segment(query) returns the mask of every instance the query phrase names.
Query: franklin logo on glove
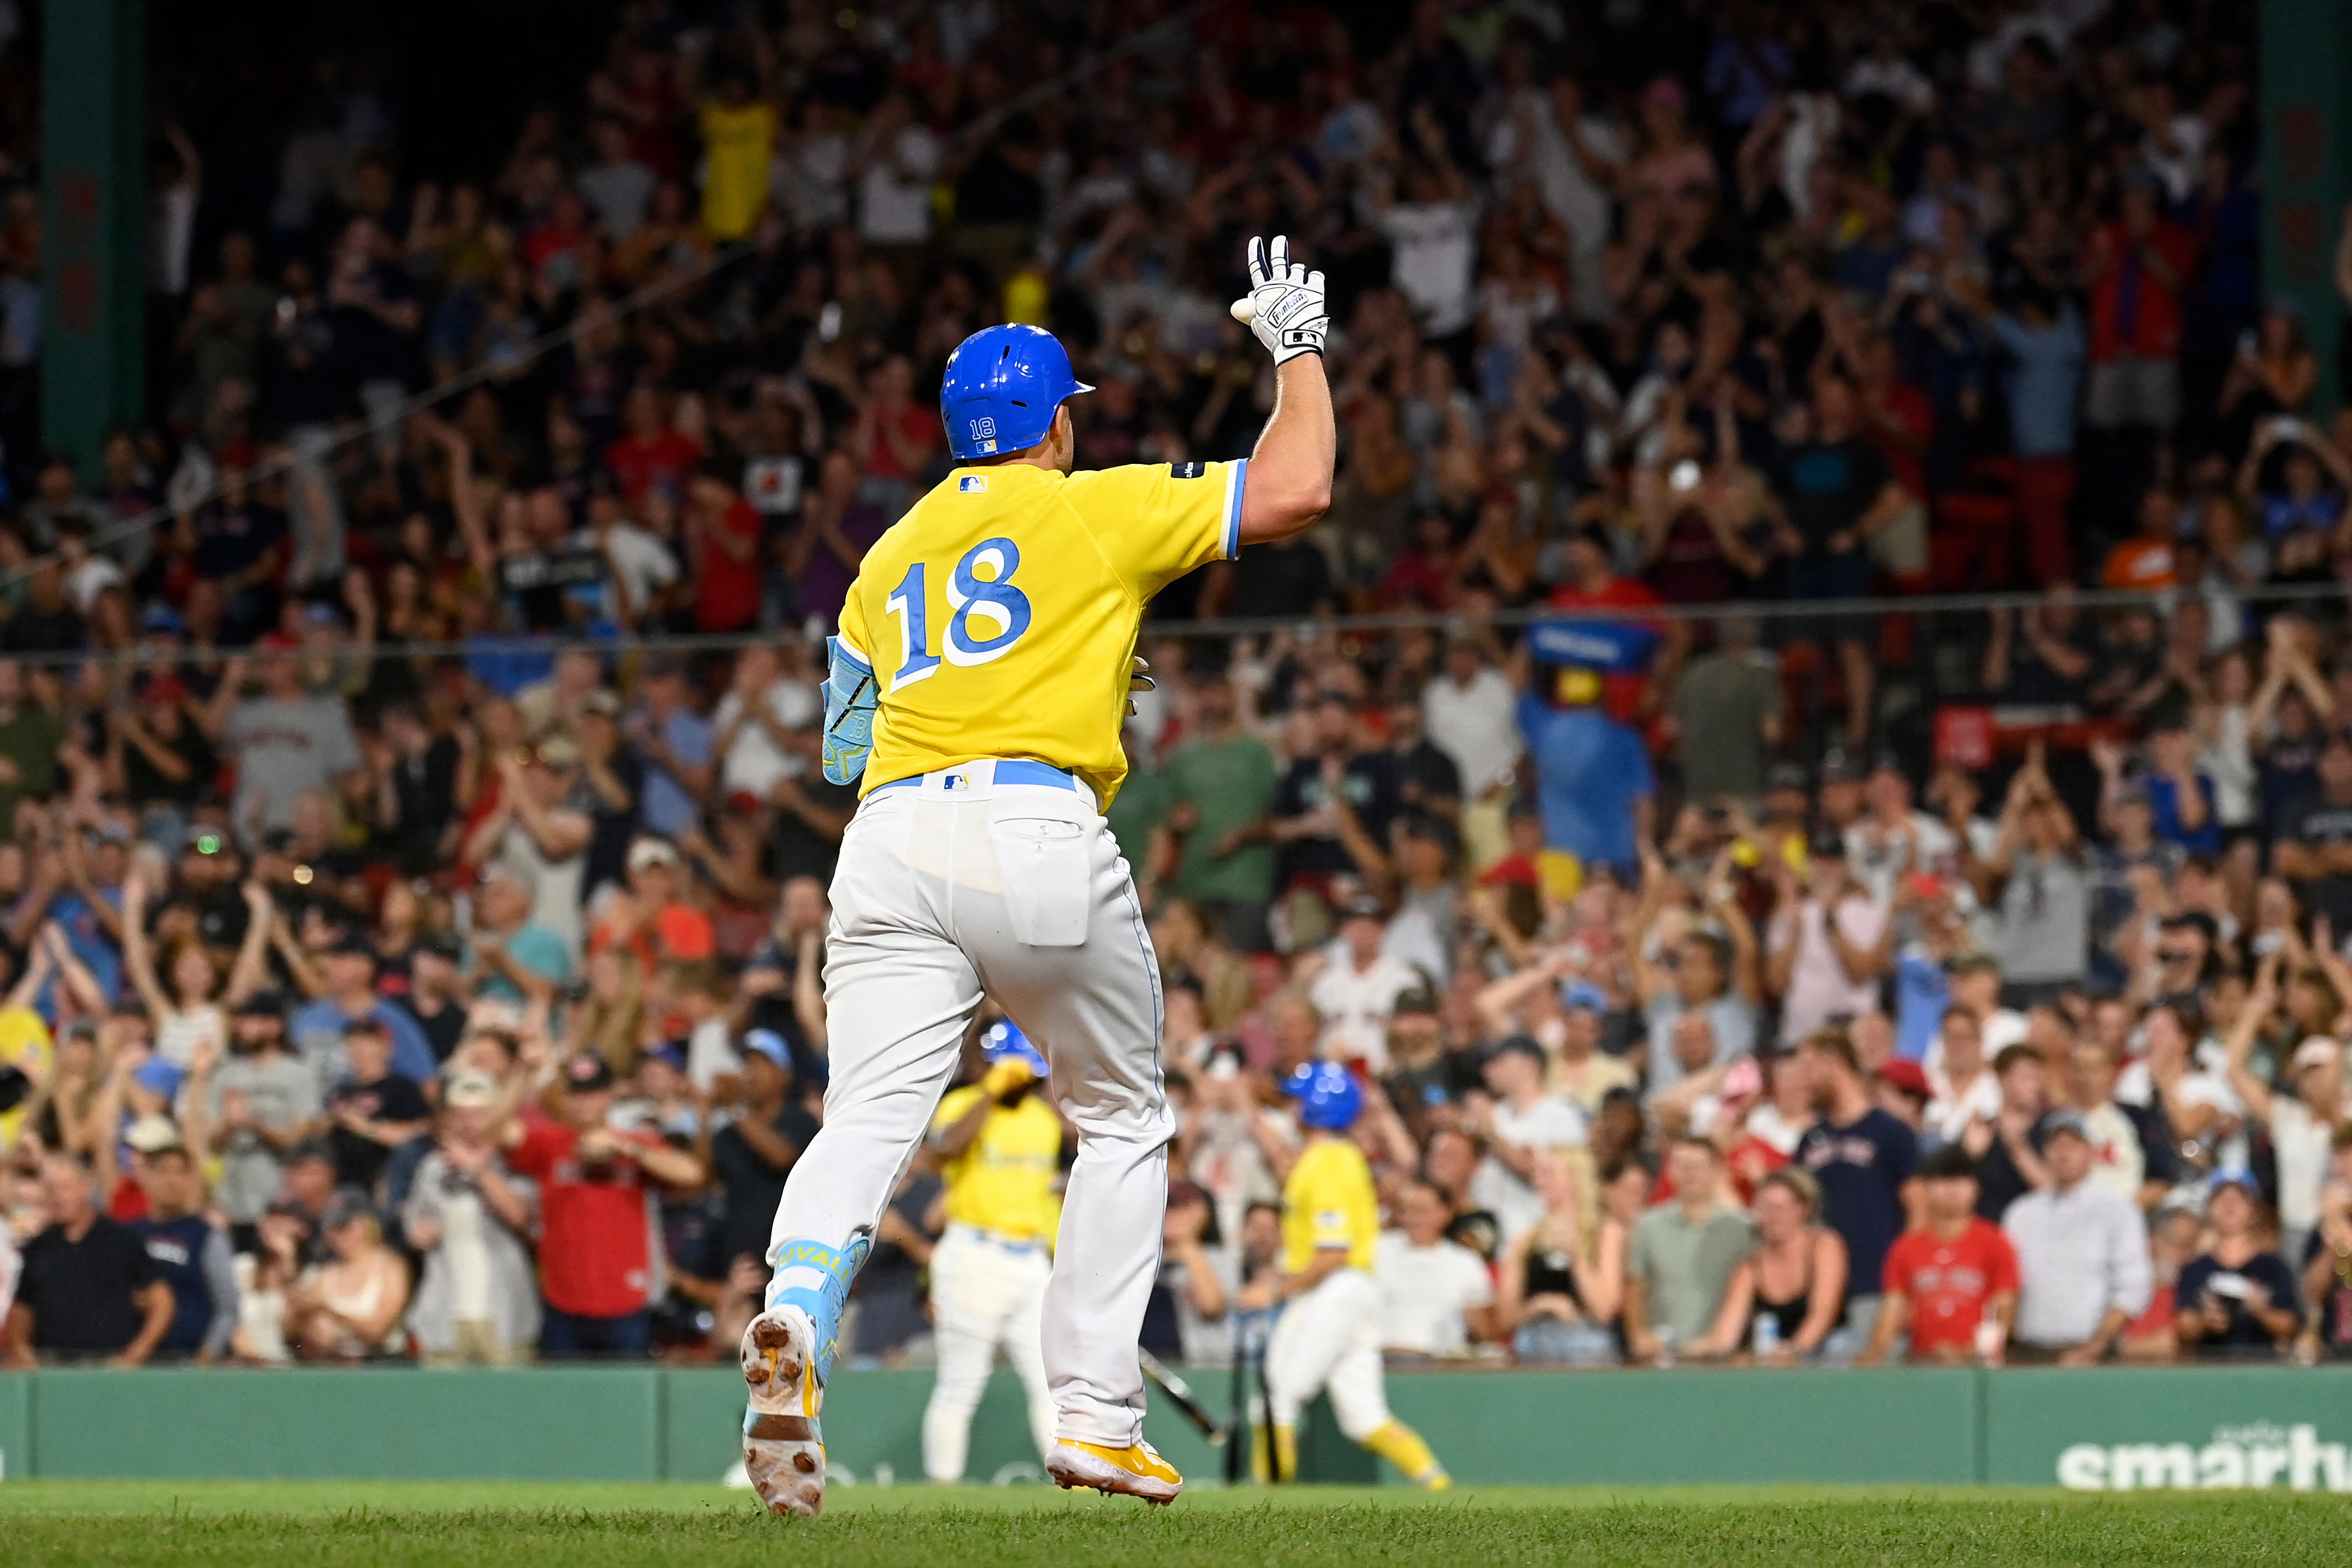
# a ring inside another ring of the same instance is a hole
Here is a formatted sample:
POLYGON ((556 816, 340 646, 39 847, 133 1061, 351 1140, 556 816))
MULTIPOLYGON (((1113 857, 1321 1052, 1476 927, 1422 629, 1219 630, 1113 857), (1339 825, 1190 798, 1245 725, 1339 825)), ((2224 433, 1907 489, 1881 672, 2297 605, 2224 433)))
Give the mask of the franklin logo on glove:
POLYGON ((1269 245, 1263 238, 1251 240, 1247 257, 1251 290, 1229 308, 1235 320, 1248 325, 1278 365, 1304 353, 1323 353, 1328 324, 1324 273, 1289 260, 1286 237, 1276 236, 1269 245))

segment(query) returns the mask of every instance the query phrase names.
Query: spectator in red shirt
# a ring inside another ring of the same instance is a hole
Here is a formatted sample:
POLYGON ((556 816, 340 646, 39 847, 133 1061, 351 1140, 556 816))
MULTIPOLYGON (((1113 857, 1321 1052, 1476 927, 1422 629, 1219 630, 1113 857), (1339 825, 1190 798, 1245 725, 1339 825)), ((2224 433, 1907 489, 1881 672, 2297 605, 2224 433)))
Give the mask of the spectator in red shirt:
POLYGON ((941 428, 937 410, 913 401, 914 369, 906 356, 894 353, 877 366, 868 378, 866 396, 848 437, 851 451, 860 459, 864 471, 861 498, 879 506, 886 520, 894 521, 910 505, 939 441, 941 428))
POLYGON ((2096 229, 2087 247, 2085 268, 2091 286, 2090 374, 2084 415, 2090 425, 2110 428, 2140 425, 2167 432, 2178 422, 2180 402, 2179 357, 2182 325, 2181 291, 2196 260, 2195 239, 2161 217, 2156 179, 2144 172, 2132 174, 2123 190, 2118 217, 2096 229))
POLYGON ((1423 514, 1415 522, 1412 543, 1392 563, 1379 589, 1381 606, 1388 610, 1410 609, 1444 610, 1450 603, 1455 571, 1455 552, 1452 524, 1443 512, 1433 511, 1423 514))
POLYGON ((715 956, 714 931, 709 916, 680 900, 680 860, 676 847, 666 838, 647 834, 633 841, 626 855, 626 889, 612 899, 589 940, 592 952, 618 943, 635 954, 645 973, 651 973, 666 963, 707 962, 715 956))
POLYGON ((708 634, 744 630, 757 622, 761 601, 761 516, 738 489, 732 472, 721 460, 712 459, 696 467, 688 495, 685 531, 695 589, 694 616, 696 630, 708 634))
MULTIPOLYGON (((1616 574, 1604 536, 1595 528, 1571 534, 1566 543, 1564 583, 1549 597, 1552 606, 1566 609, 1594 607, 1642 607, 1662 605, 1660 597, 1644 584, 1616 574)), ((1659 648, 1648 672, 1612 672, 1604 677, 1603 706, 1609 716, 1622 723, 1633 723, 1651 705, 1651 677, 1655 675, 1661 686, 1668 686, 1686 654, 1691 634, 1687 621, 1643 620, 1636 623, 1661 637, 1659 648)))
POLYGON ((701 445, 681 431, 663 422, 660 398, 650 384, 641 382, 630 390, 620 411, 625 434, 606 449, 604 460, 626 499, 633 504, 641 501, 648 491, 659 485, 674 498, 683 495, 689 474, 704 455, 701 445))
POLYGON ((1884 1361, 1907 1328, 1910 1360, 1958 1363, 1979 1355, 1979 1325, 1996 1323, 2003 1343, 2013 1322, 2020 1276, 2015 1250, 2000 1227, 1976 1215, 1978 1184, 1973 1162, 1959 1145, 1947 1145, 1922 1162, 1919 1171, 1927 1225, 1902 1235, 1889 1251, 1883 1278, 1884 1303, 1869 1346, 1857 1360, 1863 1364, 1884 1361))
POLYGON ((646 1132, 623 1132, 606 1124, 615 1100, 614 1077, 603 1058, 585 1052, 570 1059, 563 1071, 561 1122, 532 1115, 510 1123, 504 1137, 509 1168, 540 1183, 541 1293, 545 1305, 541 1347, 543 1359, 559 1360, 587 1356, 643 1357, 649 1341, 648 1293, 652 1279, 654 1222, 647 1202, 649 1181, 690 1187, 705 1179, 700 1161, 646 1132))

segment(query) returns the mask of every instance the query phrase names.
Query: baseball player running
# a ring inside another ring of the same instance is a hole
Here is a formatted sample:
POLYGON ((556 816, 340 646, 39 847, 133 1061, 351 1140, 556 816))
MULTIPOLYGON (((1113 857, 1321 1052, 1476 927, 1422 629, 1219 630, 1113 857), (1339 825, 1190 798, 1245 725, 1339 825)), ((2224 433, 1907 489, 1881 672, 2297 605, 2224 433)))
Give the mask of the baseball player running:
POLYGON ((1003 1020, 982 1037, 987 1070, 980 1082, 949 1092, 930 1121, 930 1142, 942 1161, 947 1226, 930 1262, 930 1294, 936 1316, 938 1370, 922 1431, 925 1474, 934 1483, 959 1482, 964 1475, 971 1422, 1001 1344, 1024 1384, 1034 1437, 1042 1460, 1055 1445, 1055 1409, 1042 1356, 1041 1316, 1050 1269, 1047 1245, 1055 1215, 1054 1189, 1062 1142, 1061 1120, 1035 1091, 1048 1071, 1047 1063, 1015 1026, 1003 1020))
POLYGON ((1328 506, 1336 437, 1321 353, 1327 325, 1322 276, 1290 261, 1280 237, 1249 245, 1250 293, 1233 307, 1276 360, 1276 405, 1251 458, 1071 472, 1076 438, 1065 400, 1083 392, 1057 340, 1025 325, 989 328, 965 340, 947 363, 940 408, 956 468, 867 552, 830 643, 824 766, 828 778, 863 786, 835 869, 825 974, 832 1065, 824 1125, 789 1177, 772 1234, 772 1282, 743 1341, 746 1471, 774 1512, 814 1515, 824 1491, 820 1409, 844 1300, 885 1204, 927 1128, 985 989, 1050 1062, 1047 1089, 1078 1139, 1042 1313, 1042 1357, 1056 1412, 1046 1470, 1059 1483, 1171 1501, 1182 1480, 1144 1441, 1137 1334, 1157 1270, 1171 1120, 1160 1079, 1159 972, 1127 866, 1102 817, 1127 771, 1119 742, 1142 607, 1163 585, 1200 565, 1305 530, 1328 506))
POLYGON ((1380 1331, 1381 1291, 1371 1271, 1380 1223, 1374 1180, 1364 1154, 1347 1135, 1362 1110, 1362 1090, 1341 1064, 1322 1061, 1298 1068, 1283 1087, 1296 1100, 1307 1140, 1284 1184, 1280 1273, 1252 1289, 1241 1304, 1253 1310, 1280 1302, 1282 1310, 1266 1350, 1264 1372, 1280 1476, 1297 1476, 1296 1425, 1299 1412, 1317 1392, 1328 1389, 1342 1433, 1389 1461, 1417 1485, 1434 1490, 1450 1487, 1451 1479, 1421 1436, 1391 1415, 1385 1399, 1380 1331))

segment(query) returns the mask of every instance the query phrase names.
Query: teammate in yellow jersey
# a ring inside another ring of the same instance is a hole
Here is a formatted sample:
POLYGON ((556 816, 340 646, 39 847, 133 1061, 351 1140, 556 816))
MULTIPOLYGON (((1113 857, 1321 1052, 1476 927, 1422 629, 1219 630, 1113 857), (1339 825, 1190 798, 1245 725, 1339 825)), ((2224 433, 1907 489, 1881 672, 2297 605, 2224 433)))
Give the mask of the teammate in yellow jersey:
POLYGON ((1276 240, 1249 246, 1250 293, 1233 307, 1276 358, 1276 407, 1250 458, 1072 472, 1076 443, 1066 400, 1086 391, 1055 338, 1031 326, 992 327, 965 340, 946 366, 940 410, 956 467, 866 555, 830 645, 824 766, 829 780, 863 786, 835 869, 825 974, 831 1065, 824 1124, 789 1177, 772 1235, 772 1284, 740 1347, 749 1394, 743 1436, 748 1476, 772 1511, 806 1516, 822 1506, 824 1457, 818 1416, 843 1301, 886 1203, 928 1126, 985 987, 1049 1063, 1048 1094, 1077 1137, 1041 1315, 1041 1359, 1055 1410, 1046 1472, 1059 1483, 1171 1501, 1182 1480, 1144 1441, 1138 1333, 1158 1268, 1171 1119, 1160 1075, 1159 973, 1126 862, 1102 816, 1125 775, 1119 740, 1141 616, 1154 593, 1197 565, 1302 531, 1328 506, 1336 436, 1321 353, 1327 325, 1323 283, 1276 240))
POLYGON ((1361 1090, 1341 1065, 1326 1061, 1299 1068, 1284 1088, 1296 1100, 1308 1139, 1284 1184, 1281 1267, 1278 1276, 1244 1292, 1244 1308, 1257 1310, 1280 1302, 1282 1310, 1266 1350, 1264 1372, 1279 1472, 1285 1479, 1297 1476, 1296 1424, 1299 1411, 1320 1391, 1328 1390, 1342 1433, 1390 1462, 1417 1485, 1435 1490, 1450 1487, 1450 1479, 1419 1434, 1392 1416, 1386 1403, 1381 1346, 1379 1287, 1371 1272, 1380 1221, 1373 1178, 1364 1155, 1347 1134, 1361 1112, 1361 1090))
POLYGON ((949 1092, 931 1120, 930 1142, 942 1160, 947 1226, 930 1261, 930 1296, 936 1319, 937 1375, 921 1429, 925 1472, 933 1483, 955 1483, 964 1477, 971 1426, 1000 1345, 1024 1384, 1032 1431, 1042 1461, 1054 1447, 1055 1411, 1042 1357, 1042 1310, 1048 1277, 1062 1131, 1060 1119, 1036 1092, 1048 1069, 1043 1058, 1010 1021, 1000 1021, 982 1038, 987 1071, 980 1082, 949 1092))

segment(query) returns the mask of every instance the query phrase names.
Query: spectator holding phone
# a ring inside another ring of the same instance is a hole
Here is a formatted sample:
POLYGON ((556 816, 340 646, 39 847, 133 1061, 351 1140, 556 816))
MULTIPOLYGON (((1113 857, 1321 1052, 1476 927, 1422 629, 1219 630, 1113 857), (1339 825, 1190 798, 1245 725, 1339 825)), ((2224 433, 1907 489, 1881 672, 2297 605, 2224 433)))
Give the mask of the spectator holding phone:
POLYGON ((2263 1217, 2259 1184, 2252 1173, 2241 1168, 2217 1171, 2209 1180, 2206 1220, 2211 1234, 2205 1250, 2183 1267, 2175 1289, 2175 1326, 2184 1353, 2204 1359, 2273 1354, 2293 1338, 2302 1322, 2295 1278, 2283 1258, 2263 1247, 2256 1228, 2263 1217))

